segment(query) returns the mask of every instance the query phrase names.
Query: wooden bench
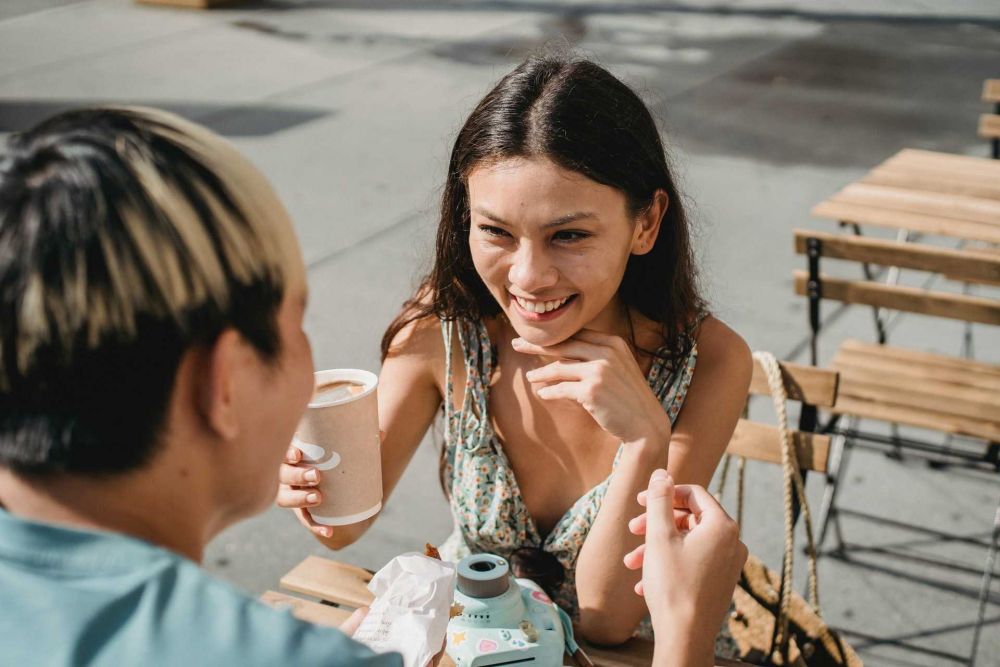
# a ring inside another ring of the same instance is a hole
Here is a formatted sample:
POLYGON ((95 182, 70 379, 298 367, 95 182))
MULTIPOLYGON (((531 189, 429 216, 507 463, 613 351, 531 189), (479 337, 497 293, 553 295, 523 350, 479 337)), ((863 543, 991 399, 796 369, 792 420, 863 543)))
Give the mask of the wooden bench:
MULTIPOLYGON (((835 371, 787 362, 781 362, 784 384, 789 400, 802 402, 804 408, 800 413, 800 427, 792 433, 798 460, 804 470, 825 473, 827 469, 830 440, 829 436, 815 433, 815 411, 810 416, 809 411, 818 407, 829 408, 834 405, 838 393, 839 377, 835 371)), ((779 430, 774 426, 743 418, 739 421, 725 453, 730 455, 768 463, 781 464, 782 456, 779 430)), ((759 363, 755 361, 749 395, 771 396, 766 377, 759 363)))
MULTIPOLYGON (((267 591, 260 597, 263 602, 276 607, 289 609, 296 617, 320 625, 337 627, 347 619, 355 608, 372 604, 373 597, 367 587, 372 575, 368 570, 321 557, 309 556, 282 578, 279 585, 284 589, 317 599, 312 600, 276 591, 267 591)), ((615 648, 597 647, 581 642, 584 649, 595 665, 607 667, 649 667, 653 654, 653 643, 640 639, 634 639, 623 645, 615 648)), ((737 667, 745 663, 717 658, 717 667, 737 667)), ((440 667, 455 667, 453 662, 446 654, 441 661, 440 667)), ((564 665, 575 664, 568 656, 564 665)))
MULTIPOLYGON (((836 434, 831 449, 831 463, 819 519, 818 544, 823 545, 830 524, 835 528, 839 551, 846 547, 836 510, 836 496, 846 474, 851 446, 857 440, 892 447, 895 454, 907 449, 934 456, 937 461, 956 458, 972 463, 988 465, 1000 473, 1000 365, 923 351, 848 339, 840 345, 830 366, 840 372, 840 387, 827 430, 836 434), (896 426, 901 424, 947 435, 943 445, 901 437, 896 426), (892 425, 891 436, 863 432, 854 427, 861 419, 881 421, 892 425), (958 450, 951 445, 954 435, 973 438, 986 443, 981 452, 958 450), (846 429, 837 426, 843 417, 851 423, 846 429)), ((804 231, 795 231, 796 252, 809 256, 809 272, 796 272, 796 292, 809 297, 813 363, 817 359, 816 340, 820 330, 819 303, 824 299, 995 325, 1000 324, 1000 300, 863 281, 826 278, 819 270, 821 257, 938 273, 969 284, 995 284, 1000 278, 1000 253, 987 249, 950 249, 804 231)), ((974 661, 982 628, 1000 532, 995 528, 985 561, 971 652, 974 661)), ((1000 523, 1000 505, 996 514, 1000 523)))
MULTIPOLYGON (((841 373, 839 397, 831 412, 906 424, 936 431, 979 438, 991 443, 1000 442, 1000 365, 914 350, 847 340, 839 348, 831 366, 841 373)), ((910 243, 902 244, 874 239, 795 230, 795 249, 798 254, 826 258, 941 273, 963 282, 989 284, 1000 282, 1000 253, 973 249, 954 249, 910 243)), ((816 301, 824 299, 991 325, 1000 325, 1000 301, 992 298, 858 280, 836 278, 799 271, 795 272, 795 291, 816 301)))
MULTIPOLYGON (((842 437, 836 438, 820 522, 819 543, 823 542, 831 520, 843 545, 835 515, 835 501, 840 479, 845 475, 848 449, 855 440, 892 448, 895 454, 907 449, 933 456, 935 461, 949 460, 1000 468, 1000 365, 881 344, 870 344, 851 339, 840 344, 831 366, 841 374, 838 398, 830 410, 836 416, 829 429, 842 437), (852 426, 844 429, 838 427, 840 417, 847 417, 852 424, 867 419, 981 440, 985 444, 980 451, 954 448, 949 438, 944 445, 901 437, 895 430, 891 436, 862 432, 852 426)), ((795 275, 795 292, 810 298, 810 321, 814 362, 820 326, 819 310, 822 299, 984 324, 1000 325, 1000 300, 979 296, 825 276, 820 270, 820 259, 825 258, 944 274, 965 282, 987 284, 1000 281, 1000 254, 970 249, 954 249, 810 231, 795 230, 795 252, 809 257, 810 272, 798 271, 795 275)))
POLYGON ((841 344, 831 364, 842 376, 841 394, 832 410, 836 413, 889 422, 906 424, 941 432, 978 438, 990 442, 1000 442, 1000 365, 991 364, 921 351, 868 343, 849 338, 841 344))

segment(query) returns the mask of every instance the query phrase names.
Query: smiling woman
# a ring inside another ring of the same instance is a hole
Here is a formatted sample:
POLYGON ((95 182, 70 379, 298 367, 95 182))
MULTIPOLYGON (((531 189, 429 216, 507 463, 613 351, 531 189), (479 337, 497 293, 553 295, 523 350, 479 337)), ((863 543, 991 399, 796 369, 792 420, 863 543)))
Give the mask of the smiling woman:
MULTIPOLYGON (((476 551, 510 556, 515 569, 532 576, 575 618, 586 638, 602 644, 623 642, 638 630, 647 612, 644 600, 632 591, 640 576, 624 567, 621 559, 640 544, 626 524, 639 510, 635 497, 657 467, 666 467, 679 483, 708 484, 736 424, 750 380, 751 355, 738 335, 709 314, 698 290, 687 221, 654 120, 631 88, 592 62, 533 57, 502 79, 475 108, 458 135, 448 167, 433 269, 384 335, 379 411, 385 435, 382 452, 383 488, 390 494, 443 403, 447 434, 441 457, 441 479, 457 529, 440 551, 451 560, 476 551)), ((307 515, 318 474, 291 458, 282 471, 284 485, 278 503, 296 509, 302 522, 332 549, 357 540, 370 523, 342 528, 319 526, 307 515)))

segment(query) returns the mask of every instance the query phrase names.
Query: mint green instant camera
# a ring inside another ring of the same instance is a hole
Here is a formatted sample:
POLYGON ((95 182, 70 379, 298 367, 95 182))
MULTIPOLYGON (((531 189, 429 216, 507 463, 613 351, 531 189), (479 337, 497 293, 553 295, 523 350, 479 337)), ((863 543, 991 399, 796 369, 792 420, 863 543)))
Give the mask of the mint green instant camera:
MULTIPOLYGON (((562 665, 567 643, 568 619, 537 584, 527 579, 515 579, 506 560, 496 555, 479 554, 464 558, 458 563, 455 602, 464 607, 463 613, 451 620, 448 627, 447 652, 458 667, 498 667, 512 665, 522 666, 555 667, 562 665)), ((573 643, 570 629, 569 643, 573 643)))

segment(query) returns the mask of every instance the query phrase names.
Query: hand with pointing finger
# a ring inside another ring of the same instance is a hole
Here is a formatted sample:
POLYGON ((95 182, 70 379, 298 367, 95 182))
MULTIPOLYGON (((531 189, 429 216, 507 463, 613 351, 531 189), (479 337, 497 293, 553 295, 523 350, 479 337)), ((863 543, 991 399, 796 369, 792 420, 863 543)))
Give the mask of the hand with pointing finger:
POLYGON ((628 523, 630 532, 645 536, 645 543, 625 556, 624 563, 630 569, 642 568, 642 578, 635 591, 644 596, 652 618, 656 641, 653 664, 658 667, 666 665, 714 665, 714 640, 725 618, 739 575, 748 553, 740 539, 738 526, 703 487, 692 485, 675 485, 665 470, 657 470, 652 474, 648 489, 639 494, 638 502, 648 510, 628 523))

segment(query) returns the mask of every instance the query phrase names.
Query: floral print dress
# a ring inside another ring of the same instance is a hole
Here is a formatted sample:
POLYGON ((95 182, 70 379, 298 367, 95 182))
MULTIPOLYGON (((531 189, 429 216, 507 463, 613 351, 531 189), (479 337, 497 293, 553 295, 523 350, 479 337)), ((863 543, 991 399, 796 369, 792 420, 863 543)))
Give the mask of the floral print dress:
MULTIPOLYGON (((441 548, 442 556, 449 560, 457 560, 471 553, 492 553, 505 557, 520 547, 538 547, 556 557, 565 569, 566 578, 555 594, 555 600, 575 619, 579 615, 574 573, 578 554, 596 518, 610 481, 610 476, 577 500, 548 535, 543 537, 536 527, 521 496, 516 479, 488 414, 490 381, 496 354, 483 321, 456 320, 442 323, 446 360, 444 483, 448 492, 456 529, 441 548), (464 356, 466 383, 461 409, 457 411, 453 408, 452 365, 453 335, 457 332, 464 356)), ((691 383, 697 359, 697 349, 692 340, 686 360, 675 369, 660 356, 655 359, 646 378, 673 424, 678 416, 691 383)), ((622 452, 620 448, 615 459, 616 467, 622 452)))

